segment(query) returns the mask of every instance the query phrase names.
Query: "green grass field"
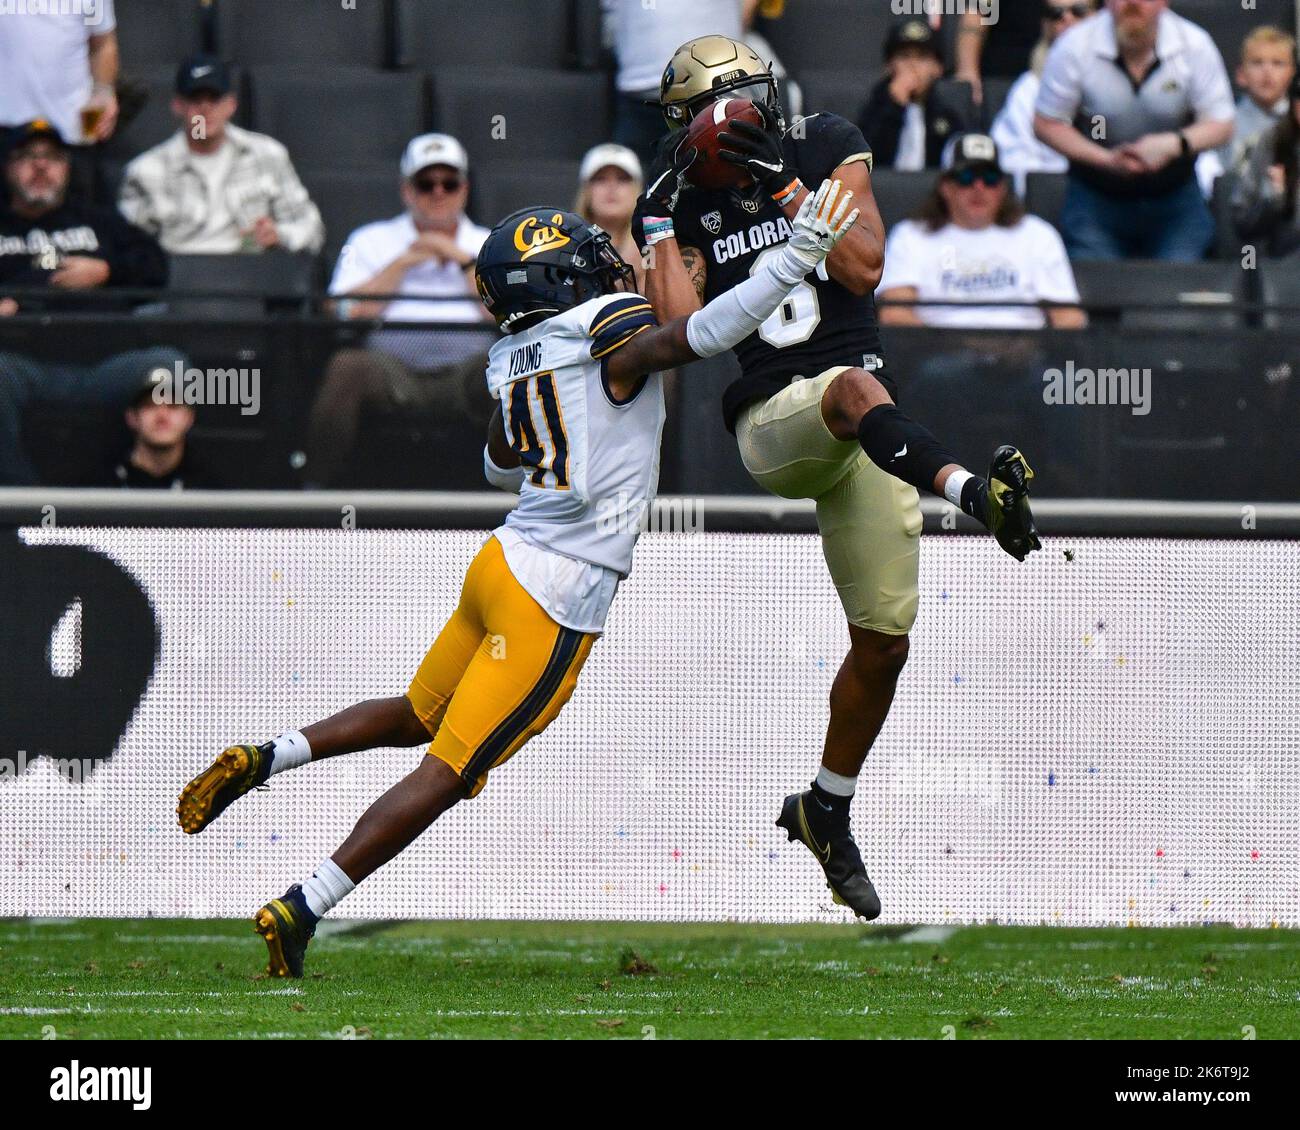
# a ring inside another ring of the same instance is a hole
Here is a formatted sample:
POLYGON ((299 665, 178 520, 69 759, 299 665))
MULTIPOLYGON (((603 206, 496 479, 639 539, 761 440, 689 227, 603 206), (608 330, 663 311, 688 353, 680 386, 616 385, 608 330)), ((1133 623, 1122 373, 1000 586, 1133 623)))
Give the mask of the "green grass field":
POLYGON ((345 924, 313 942, 303 982, 272 981, 260 975, 265 949, 245 921, 101 920, 50 921, 0 920, 0 1036, 8 1038, 332 1038, 516 1037, 619 1038, 1196 1038, 1241 1039, 1247 1025, 1262 1039, 1300 1037, 1300 930, 980 928, 936 931, 889 927, 457 922, 345 924))

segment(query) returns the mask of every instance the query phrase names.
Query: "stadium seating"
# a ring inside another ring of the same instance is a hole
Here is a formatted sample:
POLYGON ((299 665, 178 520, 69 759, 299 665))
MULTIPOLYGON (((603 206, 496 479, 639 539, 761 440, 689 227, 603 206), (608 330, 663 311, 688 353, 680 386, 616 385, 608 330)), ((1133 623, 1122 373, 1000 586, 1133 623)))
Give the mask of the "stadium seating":
POLYGON ((1282 308, 1265 313, 1263 321, 1265 329, 1278 330, 1295 326, 1300 318, 1300 260, 1293 258, 1282 260, 1261 260, 1259 266, 1260 297, 1266 306, 1276 306, 1282 308))
POLYGON ((1178 14, 1201 26, 1211 35, 1223 56, 1231 77, 1239 60, 1242 40, 1253 28, 1268 24, 1276 25, 1291 30, 1295 30, 1297 10, 1294 0, 1249 0, 1249 4, 1220 0, 1178 0, 1173 6, 1178 14))
POLYGON ((382 167, 370 166, 362 169, 313 167, 300 170, 303 183, 320 211, 326 227, 326 242, 323 253, 324 275, 328 280, 340 250, 350 234, 364 224, 392 217, 403 210, 399 194, 399 175, 396 157, 382 167))
POLYGON ((476 65, 561 69, 570 56, 572 0, 439 0, 435 6, 426 0, 397 0, 397 18, 400 35, 402 64, 423 68, 476 65))
POLYGON ((459 138, 466 147, 472 163, 480 166, 527 159, 579 159, 591 146, 608 140, 611 127, 606 77, 596 73, 529 71, 514 67, 489 69, 464 67, 438 69, 433 76, 436 127, 459 138))
POLYGON ((800 72, 799 78, 804 94, 804 113, 809 114, 824 111, 838 114, 856 123, 873 87, 880 75, 869 65, 845 70, 807 69, 800 72))
POLYGON ((489 227, 513 211, 531 205, 553 206, 568 209, 573 205, 578 189, 578 166, 577 162, 548 160, 495 165, 473 184, 470 215, 478 222, 489 227))
POLYGON ((1026 179, 1025 205, 1029 211, 1060 228, 1060 217, 1067 189, 1067 178, 1066 174, 1044 173, 1029 173, 1026 179))
POLYGON ((305 312, 315 279, 315 256, 274 251, 262 254, 223 255, 172 255, 168 289, 180 296, 168 300, 169 312, 180 317, 217 320, 258 317, 265 313, 305 312), (183 291, 206 292, 203 297, 185 297, 183 291))
POLYGON ((386 73, 335 67, 317 72, 281 71, 274 68, 256 68, 251 75, 250 101, 253 127, 286 145, 298 170, 312 167, 355 168, 373 166, 394 168, 409 138, 430 128, 428 79, 421 73, 386 73))
POLYGON ((885 0, 801 0, 796 4, 790 4, 784 17, 765 25, 768 37, 781 62, 800 79, 809 68, 829 68, 848 69, 880 66, 883 58, 883 45, 889 29, 898 20, 885 0))
POLYGON ((115 6, 118 39, 122 47, 124 72, 129 75, 137 74, 145 66, 170 65, 173 72, 181 59, 203 47, 199 0, 128 0, 115 6))
POLYGON ((388 0, 355 0, 355 7, 333 0, 273 0, 220 0, 217 6, 217 45, 220 55, 248 66, 270 65, 293 66, 332 78, 339 64, 378 68, 390 65, 394 55, 388 0))
POLYGON ((900 221, 911 217, 933 188, 937 175, 934 171, 911 172, 888 169, 879 169, 872 174, 872 182, 875 198, 887 231, 900 221))
POLYGON ((1113 320, 1117 313, 1119 323, 1126 328, 1160 331, 1239 329, 1245 322, 1238 305, 1245 300, 1245 285, 1239 264, 1212 262, 1172 265, 1163 262, 1130 260, 1123 263, 1079 261, 1072 263, 1084 305, 1097 308, 1099 320, 1113 320))
POLYGON ((983 102, 979 108, 980 124, 982 129, 987 130, 991 128, 994 121, 1004 105, 1011 88, 1016 80, 1003 78, 985 77, 982 82, 983 90, 983 102))

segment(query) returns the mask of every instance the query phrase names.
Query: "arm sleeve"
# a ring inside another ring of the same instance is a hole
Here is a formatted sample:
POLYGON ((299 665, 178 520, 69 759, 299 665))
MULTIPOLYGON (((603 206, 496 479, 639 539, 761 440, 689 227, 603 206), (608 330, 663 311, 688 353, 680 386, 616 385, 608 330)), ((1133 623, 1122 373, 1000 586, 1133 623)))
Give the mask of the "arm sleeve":
POLYGON ((383 265, 374 263, 367 241, 362 235, 363 229, 359 229, 351 234, 339 255, 329 287, 329 294, 335 297, 346 294, 368 279, 377 274, 383 265))
POLYGON ((158 219, 155 204, 155 197, 150 187, 147 166, 138 158, 128 165, 123 176, 123 182, 119 193, 118 208, 127 221, 156 237, 161 232, 161 225, 158 219))
POLYGON ((1189 77, 1192 90, 1192 105, 1196 121, 1226 121, 1235 120, 1236 110, 1232 87, 1222 55, 1208 33, 1202 32, 1204 39, 1194 53, 1193 74, 1189 77))
POLYGON ((689 317, 686 329, 687 343, 699 358, 711 357, 728 351, 756 331, 763 322, 774 313, 808 271, 807 266, 800 262, 787 243, 779 253, 766 258, 755 273, 734 287, 722 293, 689 317))
POLYGON ((1070 40, 1079 32, 1075 30, 1059 39, 1050 51, 1044 67, 1035 112, 1044 116, 1067 123, 1073 123, 1082 102, 1082 78, 1078 60, 1071 48, 1070 40))

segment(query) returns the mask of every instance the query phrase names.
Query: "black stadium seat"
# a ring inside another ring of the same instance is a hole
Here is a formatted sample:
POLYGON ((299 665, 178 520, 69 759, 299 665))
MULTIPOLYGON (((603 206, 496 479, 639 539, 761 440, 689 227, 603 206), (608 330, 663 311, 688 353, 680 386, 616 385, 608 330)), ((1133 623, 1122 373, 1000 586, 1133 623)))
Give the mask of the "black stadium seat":
POLYGON ((890 27, 897 21, 887 0, 800 0, 788 6, 784 17, 764 25, 768 38, 782 63, 799 79, 807 69, 827 68, 844 69, 874 69, 882 66, 884 42, 890 27))
POLYGON ((1256 27, 1271 24, 1294 32, 1296 25, 1296 6, 1293 0, 1250 0, 1249 5, 1221 0, 1179 0, 1172 7, 1177 13, 1202 27, 1211 35, 1223 56, 1230 76, 1234 73, 1239 60, 1241 43, 1248 33, 1256 27))
POLYGON ((117 33, 123 56, 123 70, 129 75, 138 73, 141 67, 169 63, 174 70, 183 58, 201 48, 200 0, 127 0, 115 5, 117 33))
POLYGON ((578 188, 578 164, 572 161, 541 160, 490 166, 473 181, 470 215, 477 223, 490 228, 511 212, 523 207, 538 205, 569 209, 574 205, 578 188))
POLYGON ((1068 179, 1065 173, 1029 173, 1026 180, 1026 206, 1029 212, 1048 221, 1060 230, 1060 216, 1066 195, 1068 179))
POLYGON ((436 0, 396 0, 399 35, 399 56, 404 64, 425 69, 447 66, 483 65, 557 69, 564 67, 570 52, 570 0, 436 0))
POLYGON ((1003 107, 1012 86, 1016 80, 1007 78, 985 77, 982 82, 983 90, 983 101, 979 109, 982 130, 989 130, 1003 107))
POLYGON ((429 129, 429 98, 427 78, 421 73, 385 73, 334 67, 311 72, 284 72, 269 68, 256 68, 251 77, 252 127, 275 138, 288 147, 296 167, 350 168, 372 166, 395 168, 409 139, 429 129))
POLYGON ((300 172, 303 182, 320 211, 326 227, 326 242, 323 254, 325 261, 327 276, 332 273, 338 254, 350 234, 365 224, 393 217, 404 210, 399 193, 400 178, 397 154, 386 165, 359 169, 306 168, 300 172))
POLYGON ((872 188, 887 232, 899 221, 911 218, 932 189, 938 176, 937 171, 930 170, 915 172, 901 171, 890 169, 878 169, 872 173, 872 188))
POLYGON ((481 68, 441 68, 434 73, 434 116, 438 129, 456 136, 467 148, 473 166, 528 159, 580 159, 589 147, 609 140, 610 123, 607 81, 602 73, 526 71, 513 67, 488 70, 481 68))
POLYGON ((354 65, 378 68, 389 65, 391 58, 386 12, 387 0, 355 0, 347 5, 336 0, 222 0, 217 5, 218 48, 222 56, 249 66, 273 64, 304 69, 325 77, 338 65, 354 65))
POLYGON ((1121 262, 1076 261, 1072 264, 1084 306, 1102 308, 1097 321, 1113 320, 1116 311, 1120 325, 1133 329, 1179 332, 1190 330, 1240 329, 1245 322, 1238 304, 1244 301, 1244 276, 1239 264, 1210 262, 1171 265, 1167 262, 1130 260, 1121 262))
POLYGON ((1300 320, 1300 260, 1293 258, 1278 260, 1260 260, 1259 271, 1263 302, 1267 306, 1281 307, 1284 309, 1264 314, 1264 328, 1271 330, 1291 330, 1300 320))
POLYGON ((201 320, 260 316, 269 309, 283 310, 304 304, 315 280, 316 256, 307 253, 297 254, 275 251, 261 254, 211 255, 175 255, 171 257, 168 290, 175 292, 209 292, 213 297, 178 297, 167 300, 172 314, 201 320))
POLYGON ((865 104, 879 75, 874 69, 866 67, 844 70, 805 70, 798 76, 804 92, 804 114, 822 111, 836 113, 857 124, 860 111, 865 104))

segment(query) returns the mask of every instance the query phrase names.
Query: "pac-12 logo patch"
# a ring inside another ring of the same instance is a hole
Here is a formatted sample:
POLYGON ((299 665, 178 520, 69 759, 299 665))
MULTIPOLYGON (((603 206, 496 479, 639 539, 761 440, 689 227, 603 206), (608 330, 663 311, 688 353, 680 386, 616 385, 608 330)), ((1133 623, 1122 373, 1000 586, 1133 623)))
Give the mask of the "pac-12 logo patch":
POLYGON ((715 210, 705 214, 701 218, 701 223, 710 233, 715 235, 719 234, 722 224, 722 219, 720 211, 715 210))

